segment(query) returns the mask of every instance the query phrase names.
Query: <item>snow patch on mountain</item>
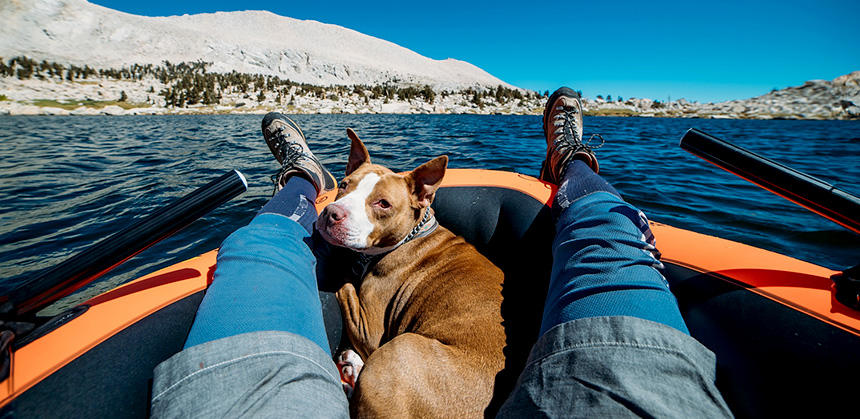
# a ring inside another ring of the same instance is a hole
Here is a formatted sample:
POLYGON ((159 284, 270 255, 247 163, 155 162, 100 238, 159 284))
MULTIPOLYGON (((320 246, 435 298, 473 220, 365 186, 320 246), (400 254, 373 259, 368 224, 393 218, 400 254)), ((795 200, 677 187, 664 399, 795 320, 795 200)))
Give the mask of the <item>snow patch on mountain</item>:
POLYGON ((0 56, 6 59, 20 55, 99 68, 116 68, 133 64, 204 61, 213 63, 209 71, 250 73, 272 75, 298 82, 319 85, 376 85, 386 83, 429 85, 438 90, 456 90, 471 87, 513 87, 470 63, 454 59, 434 60, 393 43, 335 25, 280 16, 266 11, 223 12, 165 17, 147 17, 128 14, 79 0, 2 0, 0 4, 0 56))

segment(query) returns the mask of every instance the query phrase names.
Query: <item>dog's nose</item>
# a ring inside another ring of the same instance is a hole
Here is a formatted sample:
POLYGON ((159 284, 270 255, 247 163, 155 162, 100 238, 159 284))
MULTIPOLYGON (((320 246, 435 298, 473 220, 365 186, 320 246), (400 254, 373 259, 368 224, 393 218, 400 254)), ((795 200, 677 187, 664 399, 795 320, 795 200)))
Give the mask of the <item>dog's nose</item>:
POLYGON ((330 205, 325 208, 324 212, 327 213, 323 215, 329 220, 330 223, 337 223, 342 221, 347 215, 346 211, 338 206, 334 205, 330 205))

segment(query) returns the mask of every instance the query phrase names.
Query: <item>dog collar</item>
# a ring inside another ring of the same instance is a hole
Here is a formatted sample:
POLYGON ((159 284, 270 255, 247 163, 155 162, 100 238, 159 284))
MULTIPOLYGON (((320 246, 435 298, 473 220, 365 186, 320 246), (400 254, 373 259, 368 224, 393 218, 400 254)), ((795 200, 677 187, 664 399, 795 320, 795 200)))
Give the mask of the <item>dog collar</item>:
POLYGON ((429 235, 439 226, 438 222, 429 207, 425 211, 423 218, 405 237, 393 246, 379 249, 373 253, 358 252, 358 257, 353 266, 353 274, 360 279, 364 277, 372 266, 387 254, 404 244, 415 239, 429 235))
POLYGON ((423 237, 433 232, 437 228, 438 224, 429 207, 426 210, 422 219, 404 238, 392 246, 380 248, 374 248, 363 251, 359 251, 359 253, 370 256, 386 254, 406 243, 417 238, 423 237))
POLYGON ((423 218, 412 230, 407 236, 394 246, 394 249, 405 243, 417 238, 425 236, 433 232, 438 225, 438 223, 435 217, 431 212, 429 206, 425 211, 423 218))

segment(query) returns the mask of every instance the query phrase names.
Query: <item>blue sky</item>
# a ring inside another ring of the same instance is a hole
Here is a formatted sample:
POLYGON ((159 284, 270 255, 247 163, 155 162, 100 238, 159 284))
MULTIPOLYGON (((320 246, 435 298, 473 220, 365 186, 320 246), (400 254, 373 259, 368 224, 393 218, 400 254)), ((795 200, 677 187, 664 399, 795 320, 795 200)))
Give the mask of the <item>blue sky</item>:
POLYGON ((253 0, 237 1, 208 0, 162 1, 92 0, 97 4, 134 14, 160 16, 234 10, 268 10, 281 15, 336 24, 399 44, 434 59, 455 58, 465 60, 516 86, 542 91, 566 85, 583 91, 585 96, 605 95, 664 99, 684 98, 706 102, 745 98, 763 94, 773 89, 801 84, 808 79, 830 79, 860 69, 860 0, 782 1, 628 1, 624 0, 583 2, 488 1, 472 2, 443 0, 430 2, 391 1, 367 2, 306 1, 302 2, 253 0))

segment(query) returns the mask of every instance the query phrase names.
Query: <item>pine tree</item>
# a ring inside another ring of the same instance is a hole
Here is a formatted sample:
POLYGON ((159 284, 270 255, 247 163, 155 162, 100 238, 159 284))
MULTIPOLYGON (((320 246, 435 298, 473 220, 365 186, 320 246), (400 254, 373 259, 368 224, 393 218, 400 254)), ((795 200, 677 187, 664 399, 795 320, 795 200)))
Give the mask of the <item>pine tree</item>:
POLYGON ((433 104, 436 96, 436 94, 433 90, 429 85, 425 85, 421 91, 421 95, 427 103, 433 104))
POLYGON ((6 77, 7 76, 11 76, 13 73, 11 67, 9 67, 6 63, 2 61, 2 58, 0 58, 0 76, 6 77))

